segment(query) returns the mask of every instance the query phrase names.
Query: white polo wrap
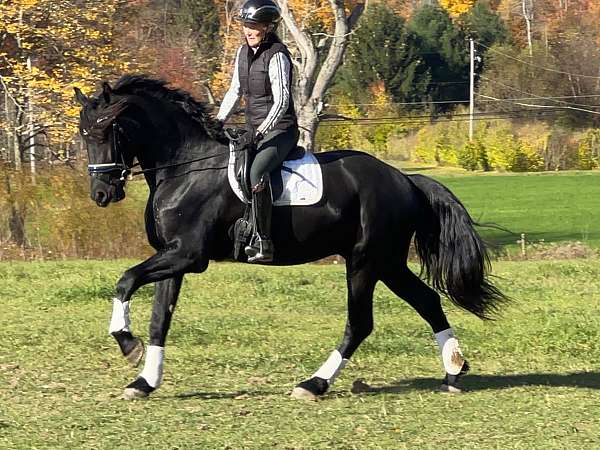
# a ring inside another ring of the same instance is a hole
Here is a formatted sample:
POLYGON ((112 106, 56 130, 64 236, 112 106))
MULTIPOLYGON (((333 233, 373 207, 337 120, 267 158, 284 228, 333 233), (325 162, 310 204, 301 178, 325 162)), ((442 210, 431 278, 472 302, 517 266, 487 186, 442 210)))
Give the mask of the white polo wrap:
POLYGON ((341 354, 338 350, 334 350, 326 361, 313 375, 313 377, 318 377, 327 380, 329 385, 332 385, 338 376, 341 371, 346 365, 348 363, 348 359, 344 359, 341 354))
POLYGON ((130 326, 129 309, 129 302, 122 302, 118 298, 113 298, 113 307, 111 319, 109 326, 109 333, 121 331, 130 331, 129 326, 130 326))
POLYGON ((156 388, 162 383, 164 358, 164 347, 150 345, 147 349, 146 357, 144 367, 140 375, 140 376, 144 378, 151 387, 156 388))

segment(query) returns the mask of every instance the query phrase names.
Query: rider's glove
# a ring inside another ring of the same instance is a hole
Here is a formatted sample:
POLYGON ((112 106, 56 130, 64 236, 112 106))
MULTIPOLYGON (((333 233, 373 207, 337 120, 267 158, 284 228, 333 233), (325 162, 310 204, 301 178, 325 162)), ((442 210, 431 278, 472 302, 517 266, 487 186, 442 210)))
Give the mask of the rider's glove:
POLYGON ((243 134, 237 139, 237 146, 239 149, 243 149, 251 146, 256 142, 255 137, 252 132, 247 132, 243 134))

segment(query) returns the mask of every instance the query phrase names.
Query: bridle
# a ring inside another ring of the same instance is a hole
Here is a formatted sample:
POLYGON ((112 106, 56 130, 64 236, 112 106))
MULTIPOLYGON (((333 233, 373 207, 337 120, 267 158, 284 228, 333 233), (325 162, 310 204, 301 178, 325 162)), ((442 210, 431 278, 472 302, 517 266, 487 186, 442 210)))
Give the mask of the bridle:
MULTIPOLYGON (((108 175, 115 172, 119 173, 119 181, 124 183, 128 176, 135 176, 157 171, 163 169, 171 168, 189 164, 222 156, 229 154, 231 150, 214 154, 191 160, 173 164, 140 170, 133 172, 132 169, 140 165, 139 162, 130 166, 128 166, 121 148, 119 137, 124 131, 115 118, 112 123, 112 141, 111 146, 113 161, 108 163, 88 164, 88 173, 91 177, 95 175, 100 178, 103 175, 108 175)), ((235 142, 240 138, 226 128, 225 133, 230 140, 235 142)), ((213 167, 198 170, 219 170, 226 169, 227 165, 223 167, 213 167)), ((107 183, 113 184, 114 177, 110 177, 107 183)), ((244 151, 244 149, 233 149, 234 153, 244 151)))
POLYGON ((95 175, 110 174, 116 172, 120 172, 119 181, 124 182, 127 177, 131 172, 132 168, 139 164, 130 167, 126 164, 124 155, 120 148, 119 136, 122 129, 116 119, 112 123, 112 141, 111 146, 113 161, 108 163, 88 164, 88 172, 90 176, 95 175))

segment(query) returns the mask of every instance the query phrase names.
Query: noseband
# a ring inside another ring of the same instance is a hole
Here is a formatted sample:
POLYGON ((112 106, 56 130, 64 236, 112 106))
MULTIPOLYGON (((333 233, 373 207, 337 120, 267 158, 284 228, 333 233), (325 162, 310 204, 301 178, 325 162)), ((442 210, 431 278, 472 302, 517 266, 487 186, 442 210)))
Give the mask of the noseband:
POLYGON ((112 143, 111 147, 112 151, 112 157, 113 161, 108 163, 92 164, 88 164, 88 171, 89 175, 97 175, 110 174, 116 172, 120 172, 119 181, 123 182, 131 172, 131 167, 127 166, 123 153, 120 148, 119 135, 122 129, 115 119, 112 124, 112 143))

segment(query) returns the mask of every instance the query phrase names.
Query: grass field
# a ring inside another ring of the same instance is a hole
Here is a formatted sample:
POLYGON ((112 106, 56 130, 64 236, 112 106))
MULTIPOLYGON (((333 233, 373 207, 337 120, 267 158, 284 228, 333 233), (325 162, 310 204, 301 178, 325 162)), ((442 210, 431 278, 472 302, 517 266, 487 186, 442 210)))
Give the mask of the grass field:
MULTIPOLYGON (((214 263, 206 274, 187 277, 167 348, 167 362, 164 386, 149 400, 126 402, 118 398, 122 389, 138 372, 127 367, 106 331, 114 282, 129 262, 61 262, 0 264, 0 284, 2 345, 0 349, 0 448, 5 449, 330 449, 600 449, 600 260, 555 262, 500 262, 494 265, 501 286, 517 299, 497 322, 485 323, 444 303, 473 369, 464 382, 471 392, 454 396, 436 392, 442 373, 432 335, 420 317, 381 286, 376 291, 376 328, 324 400, 311 404, 288 399, 290 388, 317 368, 340 339, 345 317, 345 285, 342 266, 309 265, 292 268, 268 268, 214 263), (360 377, 381 390, 377 394, 351 394, 352 382, 360 377)), ((133 301, 133 328, 146 337, 152 289, 145 287, 133 301)))
POLYGON ((481 231, 483 235, 492 242, 502 246, 516 243, 522 233, 526 233, 526 239, 531 242, 552 242, 579 241, 592 247, 600 247, 600 229, 597 225, 600 221, 600 172, 590 171, 549 172, 522 174, 511 174, 483 173, 471 174, 459 169, 445 168, 435 168, 411 164, 400 168, 408 173, 420 173, 434 177, 450 188, 465 204, 474 218, 482 223, 495 223, 513 233, 490 229, 481 231))

